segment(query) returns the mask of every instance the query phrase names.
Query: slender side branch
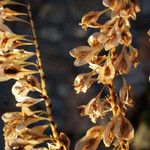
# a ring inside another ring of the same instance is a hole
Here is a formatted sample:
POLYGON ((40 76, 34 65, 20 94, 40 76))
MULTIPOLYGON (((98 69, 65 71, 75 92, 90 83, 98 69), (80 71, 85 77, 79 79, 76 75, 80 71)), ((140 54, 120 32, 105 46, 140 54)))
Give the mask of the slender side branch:
POLYGON ((45 101, 45 104, 48 117, 50 121, 50 125, 52 130, 53 136, 55 138, 59 139, 58 129, 57 128, 57 124, 56 124, 52 115, 52 102, 49 96, 48 95, 46 88, 45 75, 45 74, 42 67, 42 63, 41 56, 40 47, 38 43, 38 40, 36 35, 34 23, 32 18, 31 7, 30 9, 30 4, 28 4, 27 7, 29 17, 32 30, 33 35, 33 39, 34 45, 36 49, 36 53, 38 66, 41 82, 42 91, 43 97, 45 101))

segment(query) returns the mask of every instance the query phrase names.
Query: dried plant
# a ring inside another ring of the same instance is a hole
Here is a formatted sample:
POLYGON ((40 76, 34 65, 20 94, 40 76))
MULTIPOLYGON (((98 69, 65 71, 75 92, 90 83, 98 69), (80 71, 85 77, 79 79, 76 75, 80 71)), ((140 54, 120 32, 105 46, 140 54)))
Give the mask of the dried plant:
POLYGON ((138 53, 137 49, 131 46, 132 40, 132 35, 130 31, 130 19, 136 20, 136 15, 140 10, 136 0, 103 0, 103 4, 108 8, 102 11, 92 11, 85 15, 82 19, 80 24, 85 30, 88 28, 95 28, 101 30, 93 34, 88 38, 88 42, 89 46, 81 46, 70 51, 72 57, 76 58, 74 65, 77 66, 82 66, 87 64, 91 70, 90 72, 79 74, 76 78, 74 82, 74 87, 77 93, 81 92, 86 93, 93 83, 97 82, 98 84, 102 84, 104 88, 108 89, 109 93, 104 97, 102 97, 102 89, 95 98, 94 98, 86 105, 80 106, 81 112, 81 116, 89 116, 92 122, 96 123, 98 119, 103 119, 106 115, 111 114, 110 121, 105 125, 98 125, 89 129, 84 137, 78 141, 75 147, 76 150, 93 150, 97 149, 99 144, 103 140, 104 145, 107 147, 113 146, 115 150, 129 150, 129 143, 133 141, 134 135, 134 131, 133 127, 130 122, 126 117, 126 113, 128 108, 133 106, 133 101, 130 95, 131 86, 127 82, 124 76, 129 73, 132 66, 137 67, 138 63, 137 56, 138 58, 138 53), (114 83, 114 79, 118 76, 123 79, 123 85, 117 93, 114 83), (111 15, 111 19, 102 24, 98 22, 99 17, 109 11, 111 15))
POLYGON ((2 117, 5 124, 3 131, 4 131, 5 143, 5 150, 65 150, 69 150, 70 142, 68 138, 63 132, 58 132, 57 125, 54 120, 52 113, 52 103, 46 89, 45 76, 43 71, 40 50, 37 39, 31 13, 30 6, 29 4, 23 4, 16 2, 12 0, 1 0, 0 3, 0 82, 7 81, 11 79, 15 79, 16 81, 12 88, 12 92, 17 102, 16 106, 22 110, 15 112, 6 112, 2 117), (27 23, 27 25, 31 25, 32 30, 33 34, 33 39, 29 39, 27 35, 20 35, 13 33, 5 23, 7 21, 14 21, 27 23), (18 5, 26 8, 28 13, 17 12, 12 10, 7 7, 10 5, 18 5), (42 110, 35 110, 33 106, 37 105, 44 102, 46 107, 46 111, 42 110), (32 52, 26 51, 31 48, 27 46, 34 45, 37 52, 32 52), (28 61, 28 59, 36 55, 37 61, 36 63, 28 61), (18 16, 22 16, 24 15, 29 17, 29 22, 19 18, 18 16), (39 96, 35 98, 30 96, 32 92, 36 92, 39 96), (51 135, 47 135, 47 130, 51 129, 51 135), (25 45, 27 50, 19 47, 25 45), (36 78, 39 76, 40 77, 40 81, 36 78))

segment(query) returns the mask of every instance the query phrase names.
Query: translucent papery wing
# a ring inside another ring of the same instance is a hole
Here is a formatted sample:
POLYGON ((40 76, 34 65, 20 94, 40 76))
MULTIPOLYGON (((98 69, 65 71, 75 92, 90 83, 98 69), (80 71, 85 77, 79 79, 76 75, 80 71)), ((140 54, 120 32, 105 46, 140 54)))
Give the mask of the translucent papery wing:
MULTIPOLYGON (((39 132, 34 132, 30 130, 32 129, 27 128, 27 126, 42 120, 47 120, 43 118, 35 115, 30 116, 26 116, 25 114, 18 112, 13 112, 11 113, 5 113, 2 117, 3 121, 5 122, 4 131, 5 140, 6 144, 5 145, 11 150, 17 146, 20 146, 32 144, 35 145, 35 144, 39 144, 48 139, 49 138, 39 132)), ((38 129, 41 131, 45 130, 45 128, 40 129, 41 128, 36 128, 38 129)))
POLYGON ((25 37, 28 37, 25 35, 17 35, 11 32, 5 31, 6 32, 1 32, 0 35, 0 49, 1 53, 5 53, 6 52, 14 49, 20 46, 27 45, 33 45, 33 42, 25 37))
POLYGON ((125 139, 127 141, 131 142, 133 140, 134 136, 134 130, 132 125, 128 119, 126 117, 122 116, 120 117, 118 117, 115 122, 114 133, 115 136, 119 139, 125 139))
POLYGON ((80 74, 75 78, 74 85, 74 89, 76 90, 77 94, 81 92, 86 93, 86 92, 96 80, 96 78, 92 78, 92 72, 88 72, 90 73, 84 73, 80 74))
POLYGON ((106 147, 110 147, 110 146, 112 143, 114 139, 113 131, 114 129, 115 124, 115 120, 111 120, 107 125, 103 133, 103 142, 106 147))
POLYGON ((131 86, 127 84, 126 80, 124 78, 123 81, 123 85, 119 92, 119 97, 121 101, 124 105, 126 105, 130 107, 133 107, 133 101, 131 97, 130 96, 130 92, 131 86))
POLYGON ((19 147, 17 148, 25 147, 27 145, 37 145, 43 143, 45 141, 49 140, 49 137, 42 134, 43 133, 37 132, 33 132, 31 129, 22 127, 17 127, 16 132, 17 133, 19 134, 15 137, 17 138, 11 139, 11 137, 8 138, 10 147, 14 149, 14 148, 19 147))
POLYGON ((120 52, 120 56, 119 54, 117 58, 114 63, 115 64, 113 64, 118 74, 126 74, 130 71, 131 67, 131 63, 129 55, 126 49, 122 49, 121 54, 120 52))
POLYGON ((70 55, 75 58, 76 58, 75 62, 74 63, 75 66, 81 66, 86 64, 90 62, 95 59, 95 58, 101 50, 103 48, 100 46, 98 46, 94 48, 87 46, 81 46, 79 47, 74 49, 70 51, 70 55))
POLYGON ((0 6, 9 5, 16 5, 27 6, 25 4, 19 3, 13 0, 3 0, 1 1, 0 2, 0 6))
POLYGON ((2 23, 0 25, 0 34, 2 34, 6 32, 8 32, 12 34, 14 33, 9 29, 9 27, 2 23))
POLYGON ((13 85, 12 90, 13 95, 15 96, 17 100, 20 100, 17 102, 21 102, 22 101, 23 102, 28 99, 29 99, 31 98, 27 96, 28 92, 31 91, 37 91, 41 93, 41 86, 38 80, 32 75, 27 75, 25 76, 19 80, 13 85))
MULTIPOLYGON (((22 13, 14 11, 8 8, 6 8, 1 10, 3 13, 2 17, 4 20, 11 21, 19 21, 20 19, 15 16, 19 16, 28 15, 26 13, 22 13)), ((22 19, 21 18, 21 20, 22 20, 22 19)), ((26 22, 26 21, 25 20, 25 22, 26 22)))
POLYGON ((25 20, 18 17, 7 17, 4 19, 11 22, 12 21, 14 21, 21 22, 29 24, 29 22, 25 20))
POLYGON ((1 61, 5 62, 9 60, 10 61, 21 63, 22 62, 35 55, 35 53, 26 51, 22 49, 14 49, 5 53, 1 54, 0 55, 0 61, 1 61))
POLYGON ((11 126, 17 127, 15 126, 21 125, 27 127, 29 125, 42 120, 48 120, 45 118, 41 117, 34 114, 30 116, 28 116, 21 112, 8 112, 10 113, 5 113, 2 117, 3 121, 8 125, 10 126, 10 130, 11 130, 11 126))
POLYGON ((138 65, 139 64, 138 59, 138 50, 135 48, 131 46, 129 48, 129 54, 131 62, 136 69, 138 65))
POLYGON ((70 148, 70 140, 67 136, 67 135, 61 132, 60 134, 60 138, 62 142, 63 140, 64 145, 66 148, 66 150, 69 150, 70 148))
MULTIPOLYGON (((21 102, 16 104, 17 107, 30 107, 43 101, 42 97, 41 99, 37 99, 29 97, 24 97, 21 101, 21 102)), ((19 99, 18 101, 20 101, 19 99)))
POLYGON ((102 138, 102 134, 104 130, 104 127, 102 126, 96 126, 94 127, 89 129, 84 137, 77 142, 75 146, 75 150, 96 150, 102 138))
POLYGON ((76 58, 76 60, 74 64, 76 66, 81 66, 86 64, 87 63, 86 58, 86 57, 89 53, 93 51, 93 48, 92 48, 88 46, 81 46, 79 47, 74 49, 70 51, 70 54, 71 56, 76 58))
POLYGON ((83 17, 80 24, 84 29, 87 29, 88 27, 95 28, 100 28, 101 26, 101 24, 97 23, 97 21, 101 15, 107 11, 108 11, 107 8, 106 10, 100 11, 92 11, 87 14, 84 16, 83 17))

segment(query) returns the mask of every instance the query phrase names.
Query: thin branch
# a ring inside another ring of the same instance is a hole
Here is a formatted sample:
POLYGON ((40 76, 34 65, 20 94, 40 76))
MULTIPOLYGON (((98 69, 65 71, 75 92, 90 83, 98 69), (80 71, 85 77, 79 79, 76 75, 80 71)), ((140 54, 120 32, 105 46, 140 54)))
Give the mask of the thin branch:
POLYGON ((46 88, 45 75, 44 71, 43 70, 41 56, 40 47, 38 43, 38 40, 36 35, 35 26, 33 21, 32 16, 30 5, 28 2, 27 8, 29 17, 32 30, 33 36, 33 40, 36 51, 37 60, 38 66, 38 68, 40 76, 41 83, 42 93, 45 103, 47 113, 51 128, 52 132, 54 138, 59 139, 59 135, 57 127, 57 124, 56 124, 52 115, 52 102, 49 96, 48 95, 46 88))

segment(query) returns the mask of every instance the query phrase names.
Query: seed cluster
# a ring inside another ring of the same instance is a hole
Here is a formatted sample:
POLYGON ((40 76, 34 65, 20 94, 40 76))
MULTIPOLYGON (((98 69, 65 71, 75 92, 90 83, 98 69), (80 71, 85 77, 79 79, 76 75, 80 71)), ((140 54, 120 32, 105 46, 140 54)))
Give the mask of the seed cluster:
POLYGON ((1 0, 0 3, 0 82, 7 81, 11 79, 17 80, 12 87, 12 93, 14 96, 17 103, 16 106, 22 110, 15 112, 6 112, 2 117, 4 124, 4 128, 5 146, 5 150, 56 150, 60 149, 64 150, 68 150, 70 146, 70 142, 67 136, 63 132, 59 133, 57 129, 57 125, 54 121, 51 109, 52 105, 51 100, 48 96, 46 89, 46 85, 43 72, 40 54, 40 49, 38 45, 31 13, 30 7, 29 3, 28 5, 19 3, 12 0, 1 0), (22 22, 26 23, 30 25, 32 29, 34 38, 32 39, 26 38, 28 37, 24 35, 20 35, 13 33, 5 23, 7 21, 15 21, 22 22), (9 5, 18 5, 21 7, 25 7, 28 11, 28 13, 22 13, 14 11, 8 8, 9 5), (37 105, 40 103, 45 103, 46 111, 42 110, 37 110, 33 109, 35 105, 37 105), (28 59, 36 55, 37 57, 37 63, 31 62, 28 59), (24 20, 19 18, 18 16, 24 16, 22 15, 28 16, 30 22, 24 20), (36 52, 29 52, 30 47, 27 46, 34 45, 36 52), (52 135, 45 134, 45 131, 49 131, 51 128, 52 135), (38 96, 31 96, 33 92, 36 92, 38 96), (26 50, 19 47, 26 45, 26 50), (40 76, 41 81, 38 81, 37 76, 40 76), (27 69, 30 67, 36 69, 27 69), (41 147, 41 145, 45 145, 45 147, 41 147))
POLYGON ((129 107, 133 107, 133 101, 130 95, 131 86, 127 82, 125 79, 125 75, 128 74, 132 66, 137 67, 138 63, 137 56, 138 58, 138 53, 137 49, 131 46, 132 40, 132 35, 130 31, 131 26, 129 21, 132 19, 136 20, 136 14, 141 10, 135 0, 103 0, 103 5, 107 7, 107 9, 100 11, 92 11, 85 15, 82 19, 80 24, 83 29, 92 28, 98 29, 100 31, 94 33, 88 38, 88 42, 89 46, 81 46, 70 51, 70 55, 76 59, 74 63, 75 66, 79 66, 88 65, 91 71, 86 73, 79 74, 75 79, 74 84, 74 88, 78 94, 81 92, 86 93, 93 83, 97 82, 99 84, 103 85, 103 87, 100 91, 96 97, 89 101, 87 105, 80 106, 81 112, 81 116, 89 116, 92 122, 96 123, 98 119, 103 119, 107 115, 111 115, 110 120, 105 126, 98 125, 88 130, 86 134, 83 138, 78 141, 75 147, 76 150, 86 150, 84 149, 94 150, 98 148, 99 143, 103 140, 104 145, 107 147, 113 146, 115 150, 129 150, 129 143, 133 140, 134 136, 134 131, 133 127, 130 122, 126 117, 126 112, 129 107), (115 89, 114 80, 118 76, 123 79, 123 84, 118 93, 115 89), (99 23, 100 16, 108 12, 109 12, 111 16, 110 20, 107 21, 103 24, 99 23), (102 91, 105 87, 110 92, 104 97, 101 96, 102 91))

